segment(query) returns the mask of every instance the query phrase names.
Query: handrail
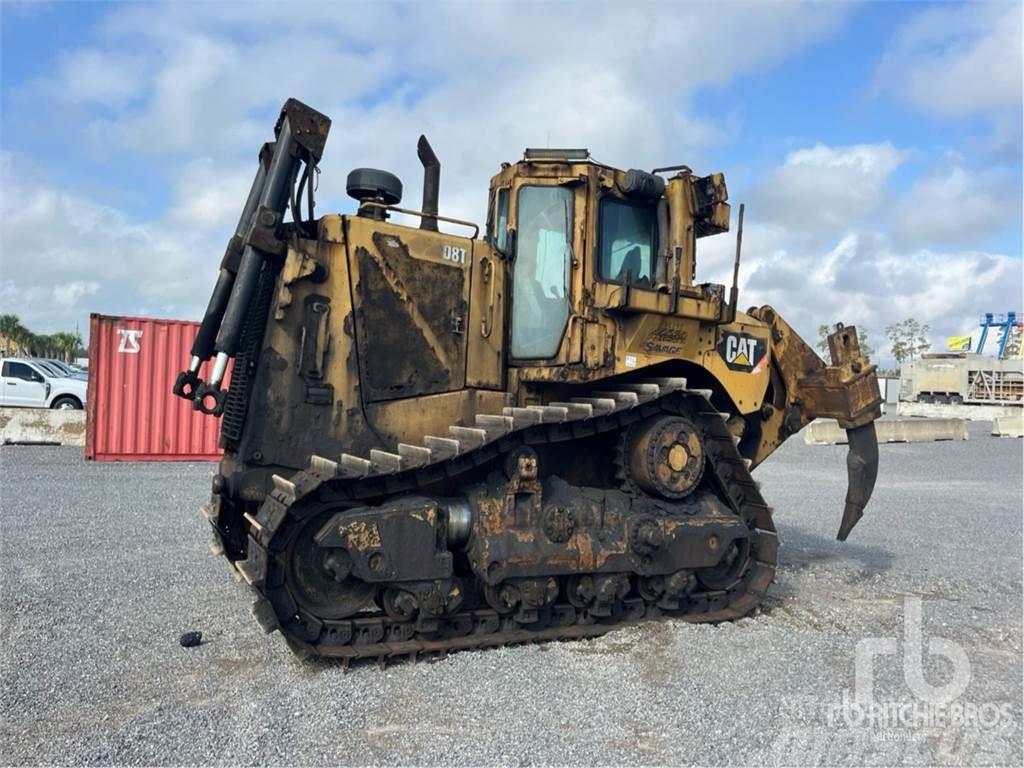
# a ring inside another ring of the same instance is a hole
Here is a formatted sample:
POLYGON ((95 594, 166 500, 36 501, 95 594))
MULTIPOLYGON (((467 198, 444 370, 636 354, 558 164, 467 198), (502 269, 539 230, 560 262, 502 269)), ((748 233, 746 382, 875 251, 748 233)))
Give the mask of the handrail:
POLYGON ((402 208, 374 201, 362 201, 359 207, 373 207, 405 214, 417 216, 421 218, 431 218, 455 224, 473 228, 474 232, 473 239, 478 239, 480 230, 479 225, 472 222, 457 219, 436 214, 430 214, 420 211, 402 208))

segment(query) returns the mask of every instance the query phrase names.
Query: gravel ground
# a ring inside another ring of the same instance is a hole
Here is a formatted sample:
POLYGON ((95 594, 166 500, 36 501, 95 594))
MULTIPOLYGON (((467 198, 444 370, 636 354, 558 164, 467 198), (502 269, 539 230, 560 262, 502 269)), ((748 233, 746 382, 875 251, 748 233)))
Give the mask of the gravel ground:
POLYGON ((880 480, 867 515, 845 545, 834 541, 845 488, 844 447, 810 447, 795 438, 758 470, 783 540, 778 578, 760 615, 717 627, 659 621, 594 640, 454 654, 442 662, 355 667, 346 674, 337 664, 294 660, 278 635, 264 636, 249 614, 249 593, 206 548, 207 534, 197 509, 207 496, 213 464, 86 464, 77 449, 18 447, 0 448, 0 569, 2 592, 0 763, 5 764, 668 764, 1022 764, 1022 441, 989 437, 982 423, 972 425, 970 442, 883 446, 880 480), (853 697, 858 642, 870 638, 893 647, 874 660, 874 684, 857 691, 877 703, 874 709, 843 705, 853 697), (181 649, 177 636, 189 629, 201 629, 207 642, 197 649, 181 649), (920 605, 923 625, 903 622, 920 605))

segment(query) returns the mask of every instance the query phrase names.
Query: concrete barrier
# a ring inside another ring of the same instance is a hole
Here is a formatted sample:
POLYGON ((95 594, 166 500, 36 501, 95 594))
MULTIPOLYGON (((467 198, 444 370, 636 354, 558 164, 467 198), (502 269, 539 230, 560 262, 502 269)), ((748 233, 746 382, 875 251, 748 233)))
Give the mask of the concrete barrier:
POLYGON ((0 444, 54 444, 78 446, 85 446, 86 415, 84 410, 56 410, 36 408, 0 408, 0 444))
POLYGON ((1021 406, 945 404, 900 402, 897 408, 897 415, 903 417, 955 418, 979 421, 990 421, 997 417, 1022 413, 1021 406))
MULTIPOLYGON (((963 419, 888 419, 875 421, 878 443, 911 442, 928 442, 948 440, 968 440, 967 422, 963 419)), ((808 425, 804 430, 804 442, 810 445, 825 445, 846 444, 848 440, 846 431, 840 427, 836 421, 831 419, 818 419, 808 425)))
POLYGON ((1009 437, 1019 438, 1024 437, 1024 412, 1013 416, 1000 416, 993 419, 992 436, 1009 437))

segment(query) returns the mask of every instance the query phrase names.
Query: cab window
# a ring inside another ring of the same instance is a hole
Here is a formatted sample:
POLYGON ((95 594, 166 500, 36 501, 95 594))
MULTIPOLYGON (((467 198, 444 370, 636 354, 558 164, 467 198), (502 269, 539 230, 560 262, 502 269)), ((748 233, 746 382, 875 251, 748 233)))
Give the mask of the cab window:
POLYGON ((653 286, 654 261, 655 256, 656 208, 649 205, 639 204, 611 197, 604 197, 600 203, 599 216, 599 252, 598 267, 599 277, 606 281, 648 287, 653 286))
POLYGON ((12 361, 8 361, 3 364, 2 375, 9 378, 15 378, 27 381, 38 381, 42 379, 39 373, 26 364, 12 361))
POLYGON ((519 189, 517 200, 517 228, 513 277, 511 353, 513 357, 524 359, 553 357, 559 349, 569 313, 569 285, 571 261, 570 239, 573 216, 573 197, 570 188, 550 186, 525 186, 519 189))
POLYGON ((509 198, 509 187, 498 189, 497 198, 497 222, 495 236, 495 243, 498 250, 504 253, 506 246, 508 222, 509 198))
POLYGON ((496 191, 492 189, 489 196, 487 222, 487 240, 498 250, 504 254, 507 240, 509 200, 509 188, 503 187, 496 191))

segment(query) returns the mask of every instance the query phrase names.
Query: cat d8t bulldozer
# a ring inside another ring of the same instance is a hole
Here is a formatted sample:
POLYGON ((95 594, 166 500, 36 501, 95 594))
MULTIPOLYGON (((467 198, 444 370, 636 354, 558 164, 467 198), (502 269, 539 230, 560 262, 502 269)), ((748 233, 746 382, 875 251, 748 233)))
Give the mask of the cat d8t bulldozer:
POLYGON ((296 651, 353 660, 599 635, 621 625, 663 616, 712 623, 748 615, 761 601, 775 574, 778 544, 772 515, 750 471, 814 417, 833 417, 849 432, 849 487, 838 538, 846 539, 872 493, 879 460, 874 428, 881 401, 874 368, 860 352, 855 328, 836 325, 827 366, 771 306, 738 311, 739 227, 732 287, 698 282, 697 243, 730 228, 730 207, 722 174, 699 176, 686 166, 622 171, 594 161, 585 149, 527 149, 521 162, 503 164, 490 183, 486 229, 441 215, 438 208, 440 164, 425 137, 418 141, 424 176, 422 210, 401 208, 402 182, 387 171, 361 168, 348 175, 347 192, 359 201, 356 214, 314 216, 313 187, 330 125, 327 116, 289 99, 267 144, 185 370, 173 387, 196 408, 221 419, 222 458, 205 511, 215 544, 257 594, 254 614, 267 631, 278 629, 296 651))

